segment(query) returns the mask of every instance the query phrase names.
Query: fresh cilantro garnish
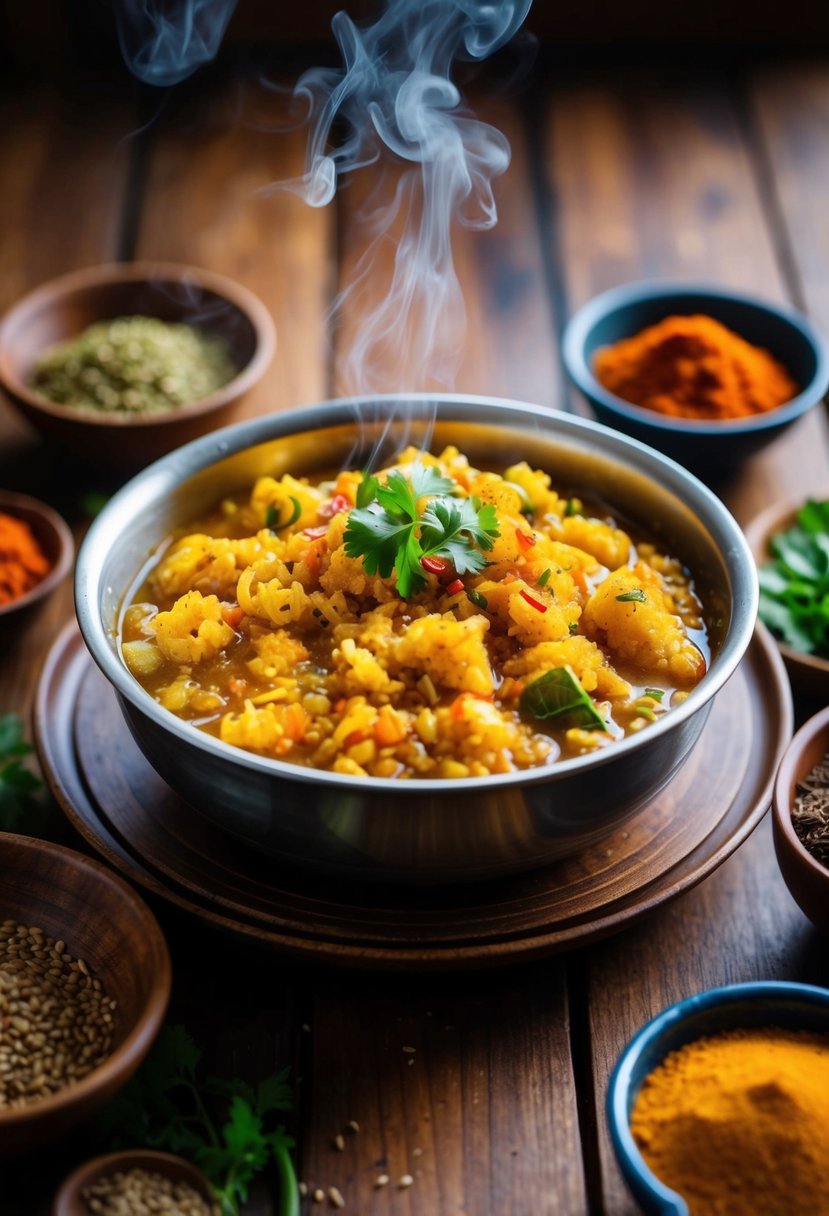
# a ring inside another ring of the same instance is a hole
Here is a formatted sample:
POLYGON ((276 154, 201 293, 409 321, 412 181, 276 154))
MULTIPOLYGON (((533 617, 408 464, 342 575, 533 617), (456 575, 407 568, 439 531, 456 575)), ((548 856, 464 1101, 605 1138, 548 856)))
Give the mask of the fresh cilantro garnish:
POLYGON ((439 557, 449 561, 458 575, 478 572, 486 566, 484 552, 492 548, 494 538, 499 535, 496 512, 492 505, 481 505, 477 498, 465 499, 452 497, 454 483, 434 468, 415 463, 408 478, 399 471, 391 472, 384 484, 373 478, 369 479, 373 484, 361 495, 365 480, 357 490, 358 507, 351 511, 344 534, 345 553, 352 557, 362 557, 365 572, 387 578, 395 571, 398 594, 405 598, 425 587, 426 579, 421 562, 424 557, 439 557), (421 514, 420 501, 429 499, 421 514))
POLYGON ((299 1216, 298 1187, 289 1151, 294 1143, 274 1117, 292 1108, 292 1096, 285 1069, 253 1086, 239 1079, 227 1080, 211 1076, 202 1079, 199 1070, 202 1052, 182 1025, 165 1025, 147 1058, 127 1085, 110 1101, 98 1119, 98 1131, 111 1149, 140 1145, 185 1156, 202 1169, 210 1181, 223 1216, 239 1216, 253 1178, 273 1161, 279 1180, 279 1216, 299 1216))
POLYGON ((563 728, 576 728, 607 731, 607 725, 584 688, 571 669, 567 666, 549 670, 528 685, 522 693, 519 701, 520 709, 538 719, 555 719, 555 724, 563 728))
POLYGON ((647 597, 644 591, 639 588, 635 588, 620 594, 615 597, 618 602, 646 602, 647 597))
POLYGON ((17 714, 10 713, 0 716, 0 830, 13 832, 24 831, 27 835, 38 836, 45 835, 50 826, 48 809, 35 796, 44 784, 37 775, 24 766, 23 759, 32 752, 32 746, 23 739, 23 722, 17 714))
POLYGON ((664 697, 665 690, 661 688, 651 687, 645 687, 643 695, 661 703, 664 697))
POLYGON ((780 638, 797 651, 827 658, 829 654, 829 501, 810 500, 797 512, 794 525, 774 535, 769 542, 772 560, 762 565, 759 570, 760 592, 759 614, 764 623, 780 638))

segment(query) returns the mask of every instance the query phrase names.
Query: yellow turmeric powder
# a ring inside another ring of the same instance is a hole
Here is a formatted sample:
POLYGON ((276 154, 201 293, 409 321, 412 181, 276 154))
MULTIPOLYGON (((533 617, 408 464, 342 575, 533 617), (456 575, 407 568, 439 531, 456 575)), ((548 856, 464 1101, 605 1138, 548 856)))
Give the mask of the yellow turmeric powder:
POLYGON ((5 513, 0 513, 0 605, 18 599, 43 579, 50 569, 50 563, 28 524, 23 520, 5 513))
POLYGON ((825 1216, 829 1211, 829 1035, 773 1028, 732 1030, 696 1040, 669 1054, 645 1080, 631 1115, 631 1132, 645 1160, 655 1176, 685 1199, 693 1216, 825 1216))
POLYGON ((797 395, 798 387, 784 366, 763 348, 751 344, 714 319, 705 315, 671 316, 637 334, 595 352, 594 371, 601 384, 617 396, 632 403, 668 415, 700 419, 733 419, 761 413, 775 408, 797 395))

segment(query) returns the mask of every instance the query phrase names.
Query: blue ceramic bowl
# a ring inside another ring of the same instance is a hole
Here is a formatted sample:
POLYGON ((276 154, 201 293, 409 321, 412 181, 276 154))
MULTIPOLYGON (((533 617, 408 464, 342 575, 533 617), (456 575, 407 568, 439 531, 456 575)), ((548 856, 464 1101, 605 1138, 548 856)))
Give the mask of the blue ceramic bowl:
POLYGON ((829 1031, 829 989, 793 982, 764 981, 738 984, 712 989, 682 1000, 667 1008, 643 1027, 628 1044, 618 1059, 609 1083, 606 1110, 614 1151, 625 1179, 642 1210, 650 1216, 690 1216, 685 1200, 657 1179, 646 1164, 636 1145, 630 1130, 630 1115, 644 1080, 669 1053, 702 1036, 729 1029, 774 1026, 790 1029, 829 1031))
POLYGON ((664 281, 648 281, 624 285, 603 293, 583 306, 566 325, 562 339, 562 354, 567 373, 586 398, 597 419, 663 452, 705 480, 717 479, 772 440, 821 399, 829 387, 829 346, 806 318, 795 310, 752 296, 705 284, 664 281), (721 421, 699 420, 669 417, 625 401, 603 387, 593 374, 592 365, 596 351, 675 314, 711 316, 751 343, 766 348, 785 365, 802 390, 796 397, 772 411, 749 418, 721 421))

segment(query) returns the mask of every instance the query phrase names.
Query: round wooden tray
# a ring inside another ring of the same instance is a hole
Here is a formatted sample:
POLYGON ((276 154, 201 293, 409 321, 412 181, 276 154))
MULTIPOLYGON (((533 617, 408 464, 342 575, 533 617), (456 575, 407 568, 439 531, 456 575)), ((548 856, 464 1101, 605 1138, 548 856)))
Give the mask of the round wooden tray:
POLYGON ((136 884, 216 927, 251 938, 294 957, 356 967, 431 970, 511 963, 549 955, 617 931, 706 877, 748 836, 769 806, 774 775, 794 723, 790 687, 778 651, 767 631, 760 625, 742 664, 716 699, 699 743, 669 787, 640 813, 597 845, 554 865, 497 882, 422 888, 338 883, 327 877, 294 870, 221 832, 179 798, 154 771, 133 741, 112 689, 93 662, 74 623, 59 634, 48 655, 39 680, 34 712, 34 738, 43 771, 56 799, 78 832, 103 858, 136 884))

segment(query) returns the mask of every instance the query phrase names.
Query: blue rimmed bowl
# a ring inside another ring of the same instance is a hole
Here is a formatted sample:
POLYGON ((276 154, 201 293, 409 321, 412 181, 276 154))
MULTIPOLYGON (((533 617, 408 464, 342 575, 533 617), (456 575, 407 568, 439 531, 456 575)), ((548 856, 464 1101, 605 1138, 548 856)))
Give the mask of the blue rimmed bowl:
POLYGON ((608 1086, 606 1112, 613 1146, 622 1174, 643 1211, 650 1216, 689 1216, 689 1207, 684 1199, 658 1179, 650 1170, 636 1144, 630 1129, 630 1116, 645 1079, 669 1053, 703 1036, 731 1029, 773 1026, 788 1029, 829 1032, 829 989, 801 983, 780 981, 757 981, 714 988, 682 1000, 668 1007, 646 1024, 627 1044, 617 1061, 608 1086))
POLYGON ((773 440, 824 397, 829 387, 829 345, 807 318, 794 309, 760 297, 707 284, 655 280, 623 284, 592 299, 573 315, 562 334, 562 356, 568 375, 586 399, 598 420, 659 450, 706 480, 718 479, 773 440), (752 344, 763 347, 782 362, 801 389, 798 395, 775 409, 752 417, 721 421, 671 417, 624 400, 605 388, 594 375, 593 360, 599 349, 636 334, 672 315, 709 315, 752 344))

